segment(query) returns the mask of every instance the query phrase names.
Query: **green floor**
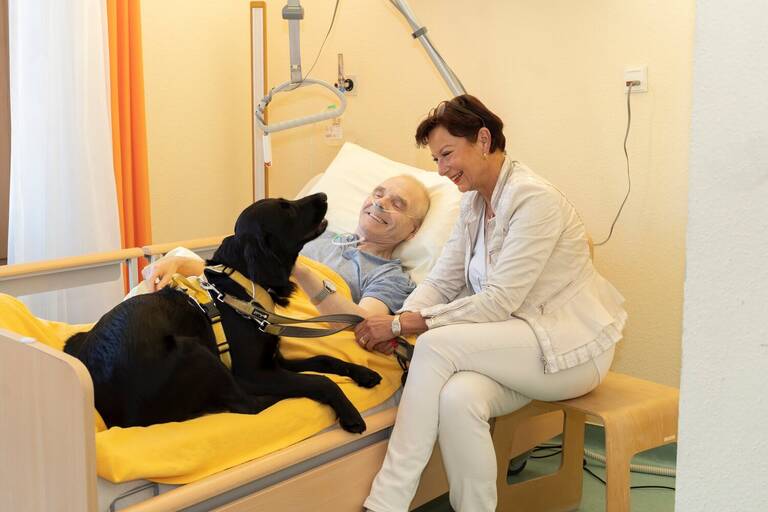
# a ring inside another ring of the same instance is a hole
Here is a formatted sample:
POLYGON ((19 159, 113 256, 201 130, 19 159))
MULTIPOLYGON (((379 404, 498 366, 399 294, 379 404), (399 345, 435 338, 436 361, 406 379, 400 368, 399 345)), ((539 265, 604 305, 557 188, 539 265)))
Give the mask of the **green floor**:
MULTIPOLYGON (((631 511, 636 512, 670 512, 674 510, 674 491, 665 489, 633 489, 631 493, 631 511)), ((583 493, 581 505, 577 510, 583 512, 601 512, 605 510, 604 485, 585 471, 583 482, 583 493)), ((676 443, 644 452, 635 457, 632 462, 636 464, 647 464, 674 468, 676 455, 676 443)), ((554 472, 560 464, 560 455, 538 459, 529 459, 523 472, 514 478, 522 480, 554 472)), ((632 486, 655 485, 675 487, 675 478, 665 477, 636 473, 632 473, 632 486)), ((585 437, 585 447, 604 454, 604 441, 602 428, 588 424, 585 437)), ((451 512, 448 496, 444 495, 418 508, 416 512, 451 512)), ((604 468, 598 463, 588 460, 588 468, 603 479, 605 476, 604 468)), ((555 451, 538 451, 535 455, 546 455, 555 451)), ((558 444, 560 439, 553 439, 549 444, 558 444)))

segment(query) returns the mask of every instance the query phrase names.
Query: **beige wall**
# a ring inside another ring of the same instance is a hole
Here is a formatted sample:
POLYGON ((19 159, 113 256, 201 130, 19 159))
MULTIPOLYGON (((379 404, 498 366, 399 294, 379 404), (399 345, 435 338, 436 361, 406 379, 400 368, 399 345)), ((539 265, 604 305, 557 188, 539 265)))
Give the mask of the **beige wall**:
MULTIPOLYGON (((558 185, 577 206, 595 240, 604 238, 626 188, 622 143, 627 115, 622 83, 624 66, 648 65, 650 92, 633 96, 633 120, 630 144, 633 190, 611 243, 596 250, 596 266, 624 292, 631 318, 613 368, 669 384, 678 384, 679 372, 686 205, 687 154, 693 33, 693 0, 628 3, 620 0, 568 2, 416 0, 409 2, 438 47, 468 88, 505 119, 509 155, 526 163, 558 185)), ((143 2, 154 226, 157 242, 224 230, 249 194, 250 139, 248 81, 247 1, 198 2, 143 2), (214 189, 220 206, 214 218, 200 220, 197 212, 183 218, 173 212, 178 200, 172 184, 197 182, 186 198, 214 189), (224 189, 224 179, 235 185, 224 189)), ((433 168, 427 151, 414 147, 413 128, 433 104, 451 95, 399 14, 386 0, 342 1, 335 26, 312 76, 331 81, 335 76, 336 52, 344 52, 346 71, 359 76, 360 87, 342 121, 346 139, 407 163, 433 168)), ((338 149, 323 142, 322 126, 309 126, 273 135, 274 162, 269 184, 272 195, 292 196, 309 177, 323 170, 338 149)), ((288 79, 288 25, 279 18, 284 0, 268 2, 269 82, 273 86, 288 79)), ((309 68, 330 21, 334 0, 305 0, 306 19, 302 23, 303 66, 309 68)), ((319 89, 309 89, 277 96, 271 107, 271 120, 277 121, 322 110, 331 98, 319 89)))
POLYGON ((222 234, 231 231, 236 216, 252 198, 250 108, 250 39, 249 2, 240 0, 150 0, 142 2, 142 20, 153 239, 154 243, 222 234))

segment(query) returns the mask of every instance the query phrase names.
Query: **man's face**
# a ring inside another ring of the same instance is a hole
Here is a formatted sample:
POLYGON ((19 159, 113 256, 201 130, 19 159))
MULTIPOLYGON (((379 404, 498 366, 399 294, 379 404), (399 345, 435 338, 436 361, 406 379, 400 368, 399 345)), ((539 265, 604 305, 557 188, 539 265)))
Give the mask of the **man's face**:
POLYGON ((394 245, 411 238, 415 234, 418 224, 417 219, 422 218, 425 206, 423 192, 419 185, 411 179, 404 177, 397 177, 386 180, 373 189, 371 194, 364 202, 359 216, 358 233, 365 240, 394 245))

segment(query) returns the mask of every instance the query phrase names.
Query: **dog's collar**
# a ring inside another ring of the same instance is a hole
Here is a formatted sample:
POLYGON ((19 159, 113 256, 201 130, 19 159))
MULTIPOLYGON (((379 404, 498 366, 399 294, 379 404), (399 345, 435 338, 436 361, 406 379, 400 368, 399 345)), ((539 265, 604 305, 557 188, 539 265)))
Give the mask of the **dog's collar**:
POLYGON ((262 308, 270 312, 274 312, 275 304, 271 296, 264 288, 250 280, 242 274, 234 269, 225 265, 221 264, 217 265, 206 266, 204 270, 209 270, 213 272, 227 276, 241 286, 255 302, 262 306, 262 308))

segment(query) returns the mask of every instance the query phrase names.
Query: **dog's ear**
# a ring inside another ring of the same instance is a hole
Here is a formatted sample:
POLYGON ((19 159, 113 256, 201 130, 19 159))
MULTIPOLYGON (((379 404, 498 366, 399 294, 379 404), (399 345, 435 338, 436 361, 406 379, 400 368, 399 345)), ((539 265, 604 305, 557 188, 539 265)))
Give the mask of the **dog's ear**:
POLYGON ((271 233, 264 233, 259 236, 247 235, 242 235, 245 261, 250 279, 266 288, 270 288, 281 297, 288 297, 295 289, 289 279, 296 257, 283 254, 271 233))
POLYGON ((238 237, 234 235, 231 235, 224 238, 222 242, 215 252, 211 260, 219 263, 223 263, 232 266, 237 266, 237 263, 243 261, 243 245, 238 237))

